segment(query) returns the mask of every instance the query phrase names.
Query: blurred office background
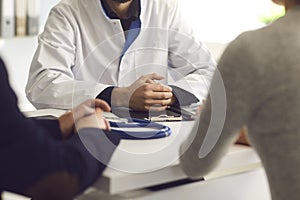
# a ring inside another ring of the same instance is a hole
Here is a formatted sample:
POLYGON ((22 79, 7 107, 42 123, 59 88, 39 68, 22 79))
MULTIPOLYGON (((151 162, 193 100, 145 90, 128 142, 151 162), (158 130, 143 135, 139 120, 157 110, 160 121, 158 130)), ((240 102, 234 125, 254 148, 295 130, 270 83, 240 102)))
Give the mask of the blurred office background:
MULTIPOLYGON (((269 0, 229 0, 225 1, 221 0, 179 0, 182 11, 188 21, 194 28, 195 32, 200 40, 204 41, 211 50, 217 60, 219 58, 227 44, 239 34, 244 31, 258 28, 265 26, 265 22, 269 22, 276 16, 283 14, 283 10, 281 6, 276 6, 269 0)), ((19 98, 19 105, 22 111, 34 110, 34 107, 27 101, 25 94, 25 87, 27 80, 30 63, 37 45, 37 36, 27 36, 25 37, 3 38, 0 37, 0 53, 7 65, 10 77, 10 81, 19 98)), ((40 10, 40 31, 42 31, 50 9, 60 0, 42 0, 40 10)))

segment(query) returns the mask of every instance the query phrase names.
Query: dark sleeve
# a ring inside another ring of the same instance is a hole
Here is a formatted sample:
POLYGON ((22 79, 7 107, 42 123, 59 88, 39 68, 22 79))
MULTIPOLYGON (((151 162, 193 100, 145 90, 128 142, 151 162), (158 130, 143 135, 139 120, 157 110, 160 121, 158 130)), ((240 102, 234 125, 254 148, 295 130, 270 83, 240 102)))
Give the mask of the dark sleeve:
MULTIPOLYGON (((72 162, 73 165, 71 171, 62 170, 56 170, 50 173, 46 176, 35 183, 25 190, 24 194, 35 199, 52 200, 54 199, 59 200, 72 200, 77 193, 82 191, 89 186, 101 175, 110 159, 112 154, 119 142, 119 135, 112 135, 108 132, 104 132, 98 129, 88 128, 81 130, 63 145, 65 149, 74 149, 75 154, 73 156, 70 150, 70 155, 75 158, 75 157, 79 158, 77 162, 72 162), (69 173, 73 170, 81 173, 69 173), (61 193, 62 188, 65 192, 61 193)), ((68 161, 70 159, 66 156, 64 160, 68 161)))
POLYGON ((33 120, 40 126, 46 129, 47 129, 47 133, 51 135, 48 135, 58 140, 62 140, 63 138, 62 133, 61 133, 58 120, 54 119, 55 120, 43 119, 31 119, 33 120))
POLYGON ((111 87, 109 87, 103 90, 96 98, 101 99, 105 101, 111 106, 111 100, 112 92, 114 88, 113 86, 111 87))
POLYGON ((189 105, 193 103, 195 103, 199 101, 197 97, 189 92, 182 89, 178 87, 170 85, 171 89, 172 87, 173 93, 175 96, 177 100, 176 104, 175 102, 174 105, 175 106, 182 106, 189 105))
MULTIPOLYGON (((25 118, 18 108, 17 103, 17 98, 9 85, 7 73, 1 60, 0 61, 0 130, 0 157, 1 161, 0 170, 0 189, 21 193, 28 188, 43 179, 49 174, 57 172, 63 172, 75 177, 78 182, 79 188, 77 192, 81 191, 89 185, 94 182, 97 177, 104 169, 106 164, 110 158, 120 138, 112 138, 106 137, 107 133, 96 129, 84 129, 77 135, 75 135, 66 141, 58 141, 52 137, 50 131, 59 132, 58 126, 53 126, 47 128, 36 121, 25 118), (103 141, 109 142, 116 145, 109 146, 112 148, 104 149, 105 145, 98 148, 97 157, 103 159, 103 163, 99 162, 90 152, 88 146, 94 146, 103 145, 103 141), (109 139, 104 141, 104 137, 109 139)), ((59 190, 64 191, 69 189, 67 184, 59 190)))
MULTIPOLYGON (((13 142, 1 150, 1 161, 0 174, 4 189, 10 191, 22 193, 28 188, 43 179, 48 175, 58 172, 63 172, 76 178, 79 187, 77 192, 81 192, 95 181, 104 170, 120 140, 118 136, 109 134, 98 129, 82 129, 80 133, 73 136, 67 141, 59 142, 48 136, 45 129, 35 126, 33 122, 29 124, 23 124, 23 131, 19 130, 24 136, 17 138, 13 142)), ((67 184, 63 189, 68 190, 67 184)))
POLYGON ((81 174, 79 175, 80 185, 80 189, 81 191, 93 183, 102 172, 103 172, 110 160, 112 155, 119 143, 121 138, 120 135, 112 134, 108 131, 104 131, 100 129, 94 128, 85 128, 80 130, 79 129, 79 134, 74 136, 68 143, 72 145, 76 142, 80 148, 80 151, 82 151, 82 158, 84 162, 79 162, 78 165, 82 167, 81 174))

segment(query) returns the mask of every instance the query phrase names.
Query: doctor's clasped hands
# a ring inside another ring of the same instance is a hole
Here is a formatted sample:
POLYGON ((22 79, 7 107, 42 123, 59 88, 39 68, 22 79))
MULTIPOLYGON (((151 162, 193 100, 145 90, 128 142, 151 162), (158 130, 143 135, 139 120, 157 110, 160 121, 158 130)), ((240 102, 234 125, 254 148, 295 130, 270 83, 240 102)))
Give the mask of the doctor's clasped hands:
POLYGON ((162 80, 165 78, 155 73, 142 76, 132 84, 130 86, 121 88, 114 88, 112 92, 112 105, 117 106, 127 106, 135 110, 149 111, 147 110, 159 111, 166 110, 167 106, 172 104, 176 101, 176 97, 172 94, 172 88, 163 84, 156 82, 158 80, 162 80))

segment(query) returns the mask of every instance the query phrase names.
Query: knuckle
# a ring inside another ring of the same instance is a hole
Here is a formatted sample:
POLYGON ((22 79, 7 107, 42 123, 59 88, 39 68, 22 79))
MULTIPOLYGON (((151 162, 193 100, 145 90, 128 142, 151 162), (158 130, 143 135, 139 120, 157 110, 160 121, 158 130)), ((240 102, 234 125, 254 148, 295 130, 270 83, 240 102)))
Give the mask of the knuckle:
POLYGON ((144 87, 144 89, 148 91, 149 90, 151 90, 151 84, 145 84, 144 87))
POLYGON ((149 90, 143 90, 141 93, 144 98, 146 98, 150 97, 150 93, 149 90))
POLYGON ((157 86, 156 87, 161 90, 162 88, 163 90, 163 86, 159 83, 155 85, 157 86))
POLYGON ((138 91, 145 92, 146 90, 146 86, 144 85, 140 86, 136 91, 138 91))
POLYGON ((145 106, 146 105, 150 104, 150 100, 149 99, 145 99, 144 102, 145 106))
POLYGON ((152 100, 148 98, 149 99, 145 99, 144 101, 144 104, 148 106, 153 104, 152 100))
POLYGON ((164 106, 168 105, 169 103, 170 105, 171 100, 167 99, 169 100, 166 100, 162 101, 161 105, 164 106))

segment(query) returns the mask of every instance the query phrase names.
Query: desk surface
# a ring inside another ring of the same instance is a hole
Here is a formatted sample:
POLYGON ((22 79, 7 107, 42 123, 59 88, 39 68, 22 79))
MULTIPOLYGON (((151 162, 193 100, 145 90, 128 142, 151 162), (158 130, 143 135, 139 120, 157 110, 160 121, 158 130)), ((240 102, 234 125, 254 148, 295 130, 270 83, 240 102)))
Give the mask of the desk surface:
MULTIPOLYGON (((149 140, 122 140, 117 150, 114 154, 109 164, 102 177, 98 180, 94 186, 98 189, 102 190, 110 194, 116 194, 132 190, 134 190, 180 180, 187 178, 179 166, 179 145, 185 140, 193 126, 194 122, 190 121, 184 121, 182 122, 166 122, 165 124, 171 127, 173 132, 171 136, 166 138, 149 140)), ((251 170, 261 167, 259 158, 252 148, 240 145, 233 145, 227 154, 216 169, 205 177, 206 180, 251 170)))
MULTIPOLYGON (((179 147, 184 140, 185 140, 192 129, 194 124, 194 121, 184 121, 180 122, 166 122, 164 123, 172 128, 172 135, 166 138, 146 140, 122 140, 103 174, 93 186, 98 189, 110 194, 116 194, 166 183, 184 179, 187 178, 179 166, 179 147)), ((259 168, 261 167, 260 160, 255 151, 250 147, 239 145, 233 145, 227 154, 220 163, 219 166, 206 176, 203 178, 206 180, 248 171, 259 168)), ((36 112, 24 113, 28 116, 32 116, 45 115, 45 112, 37 111, 36 112)), ((64 113, 61 111, 56 111, 52 109, 47 111, 51 115, 58 115, 64 113)))

